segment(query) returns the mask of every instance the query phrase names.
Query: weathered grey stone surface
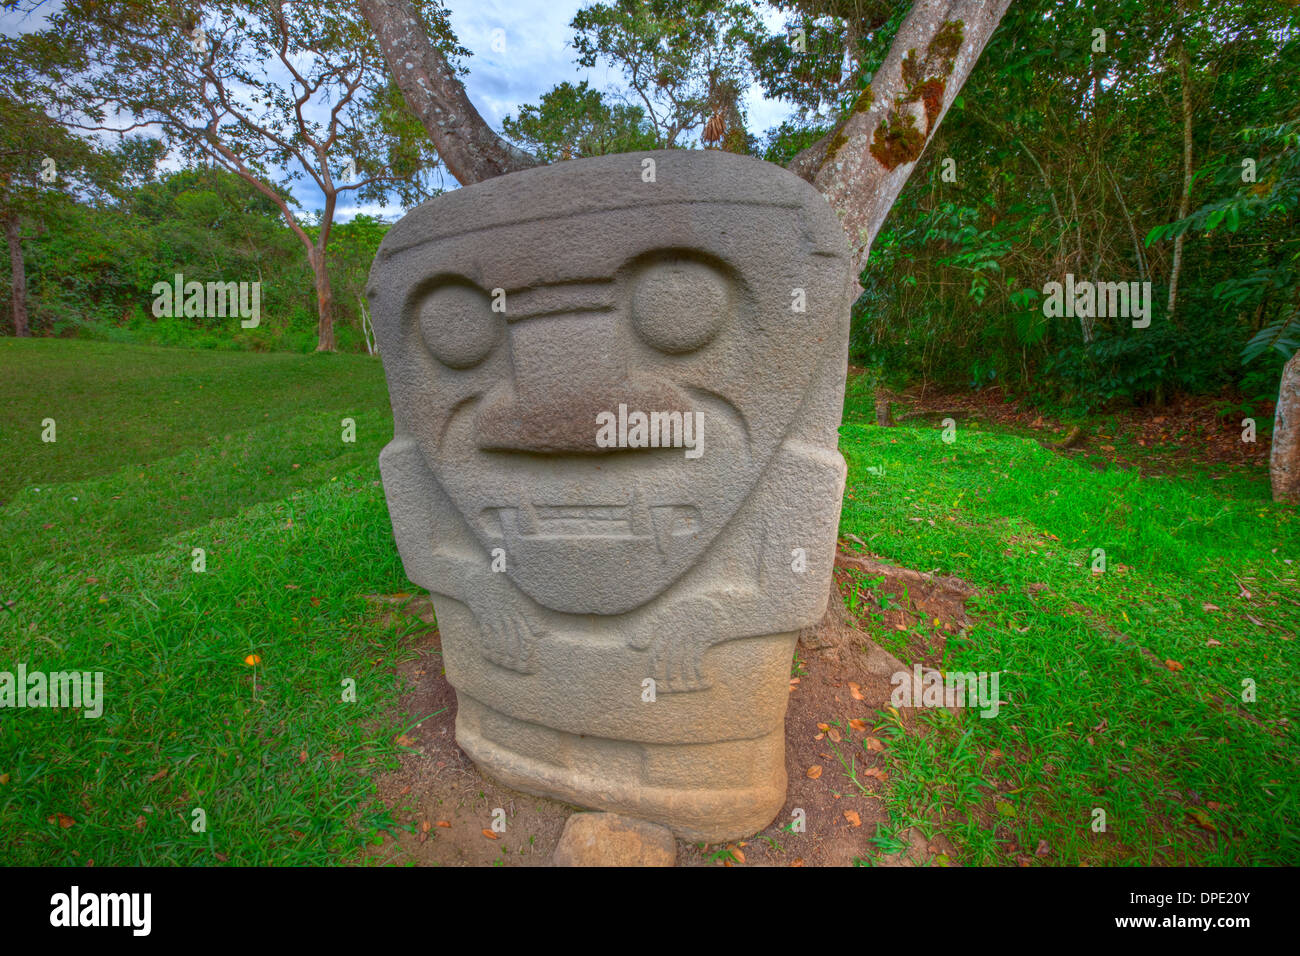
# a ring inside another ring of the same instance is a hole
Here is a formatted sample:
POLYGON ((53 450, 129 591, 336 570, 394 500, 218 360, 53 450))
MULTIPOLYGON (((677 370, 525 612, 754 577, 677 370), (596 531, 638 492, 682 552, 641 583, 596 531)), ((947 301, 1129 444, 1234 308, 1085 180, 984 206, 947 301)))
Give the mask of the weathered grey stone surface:
POLYGON ((848 245, 834 214, 810 185, 775 165, 716 151, 668 151, 577 160, 518 173, 452 192, 417 207, 389 231, 372 268, 368 293, 392 401, 396 435, 379 457, 396 539, 409 579, 431 591, 440 624, 447 674, 458 695, 457 741, 485 772, 518 789, 660 822, 687 839, 729 840, 762 830, 785 802, 783 727, 792 652, 799 629, 818 622, 826 606, 845 471, 837 448, 852 292, 848 245), (619 410, 702 414, 702 454, 689 458, 684 448, 600 448, 598 415, 619 410))
POLYGON ((553 856, 555 865, 571 867, 604 867, 608 866, 671 867, 676 863, 676 842, 671 831, 665 827, 612 813, 577 813, 569 817, 553 856))

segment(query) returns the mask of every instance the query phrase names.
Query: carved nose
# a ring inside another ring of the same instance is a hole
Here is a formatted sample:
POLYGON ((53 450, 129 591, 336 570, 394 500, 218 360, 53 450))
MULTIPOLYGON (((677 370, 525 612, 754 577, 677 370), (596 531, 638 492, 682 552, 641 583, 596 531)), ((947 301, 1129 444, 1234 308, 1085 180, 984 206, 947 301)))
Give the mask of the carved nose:
POLYGON ((625 350, 611 314, 573 316, 556 316, 513 323, 510 327, 510 344, 514 374, 513 392, 503 392, 479 411, 476 421, 476 436, 479 449, 555 453, 605 453, 617 450, 596 445, 598 414, 617 411, 621 402, 630 410, 687 412, 687 396, 670 382, 644 376, 629 377, 625 350))

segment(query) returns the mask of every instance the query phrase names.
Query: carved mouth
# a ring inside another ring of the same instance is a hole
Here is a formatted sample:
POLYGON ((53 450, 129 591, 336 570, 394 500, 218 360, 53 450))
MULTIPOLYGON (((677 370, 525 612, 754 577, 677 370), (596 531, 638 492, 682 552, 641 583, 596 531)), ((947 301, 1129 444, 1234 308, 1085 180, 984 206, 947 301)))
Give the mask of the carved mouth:
POLYGON ((590 540, 593 544, 604 541, 622 543, 653 540, 658 551, 666 554, 673 539, 696 535, 702 528, 700 512, 696 506, 688 504, 646 504, 639 496, 628 503, 619 505, 588 504, 566 505, 523 503, 517 506, 496 506, 484 508, 480 514, 480 523, 485 535, 491 539, 526 542, 590 540))

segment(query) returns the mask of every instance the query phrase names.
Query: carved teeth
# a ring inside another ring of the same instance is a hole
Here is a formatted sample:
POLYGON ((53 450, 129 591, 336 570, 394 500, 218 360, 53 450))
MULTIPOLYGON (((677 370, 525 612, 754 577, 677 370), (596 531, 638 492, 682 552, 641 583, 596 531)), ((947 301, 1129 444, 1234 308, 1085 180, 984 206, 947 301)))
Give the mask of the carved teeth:
POLYGON ((638 492, 628 505, 529 505, 485 508, 481 515, 482 527, 487 537, 513 539, 540 538, 590 538, 644 540, 653 538, 660 553, 667 553, 672 538, 697 533, 700 527, 699 510, 691 505, 647 505, 644 496, 638 492))

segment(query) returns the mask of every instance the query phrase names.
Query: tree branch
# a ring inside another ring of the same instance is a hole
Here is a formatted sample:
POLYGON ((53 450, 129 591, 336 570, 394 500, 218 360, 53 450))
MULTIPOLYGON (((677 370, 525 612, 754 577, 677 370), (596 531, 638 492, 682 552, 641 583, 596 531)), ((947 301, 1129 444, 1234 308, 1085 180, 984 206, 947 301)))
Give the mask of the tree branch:
POLYGON ((360 9, 372 27, 396 83, 414 114, 419 118, 448 170, 463 186, 538 165, 538 159, 503 140, 488 125, 474 107, 445 57, 431 42, 427 28, 410 0, 358 0, 360 9))

